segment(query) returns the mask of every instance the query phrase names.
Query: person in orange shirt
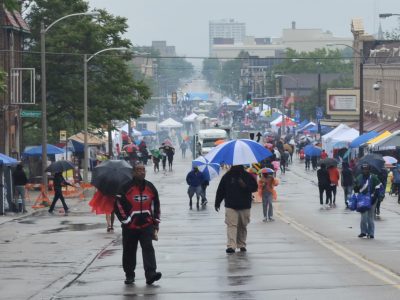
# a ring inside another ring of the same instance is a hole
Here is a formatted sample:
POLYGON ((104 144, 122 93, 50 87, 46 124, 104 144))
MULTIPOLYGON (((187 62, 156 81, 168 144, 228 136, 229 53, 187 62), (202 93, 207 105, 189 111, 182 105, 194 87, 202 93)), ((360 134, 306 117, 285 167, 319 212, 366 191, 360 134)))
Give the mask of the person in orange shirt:
POLYGON ((325 159, 329 156, 328 155, 325 151, 326 150, 322 150, 320 157, 321 159, 325 159))
POLYGON ((272 201, 277 199, 277 194, 274 188, 276 186, 279 184, 279 181, 275 178, 273 173, 262 173, 262 177, 260 179, 258 183, 258 195, 262 198, 263 208, 263 216, 264 214, 263 222, 274 221, 273 216, 273 210, 272 201))
POLYGON ((331 197, 333 197, 333 205, 332 203, 332 199, 329 200, 331 200, 330 202, 331 206, 335 207, 336 205, 335 203, 337 190, 338 183, 339 185, 340 174, 336 166, 330 166, 328 169, 328 171, 331 183, 330 185, 331 191, 331 197))

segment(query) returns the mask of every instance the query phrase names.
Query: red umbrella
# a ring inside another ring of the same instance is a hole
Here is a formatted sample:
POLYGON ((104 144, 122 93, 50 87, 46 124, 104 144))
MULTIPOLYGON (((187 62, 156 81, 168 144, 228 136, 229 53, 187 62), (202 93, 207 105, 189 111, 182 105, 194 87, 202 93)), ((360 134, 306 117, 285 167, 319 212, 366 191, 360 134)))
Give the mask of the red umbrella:
POLYGON ((139 150, 138 146, 132 143, 131 144, 125 145, 123 148, 123 150, 129 153, 131 153, 135 151, 138 151, 139 150))
MULTIPOLYGON (((295 126, 297 125, 296 122, 292 121, 292 120, 288 118, 286 119, 285 120, 285 126, 295 126)), ((275 125, 279 127, 282 126, 282 122, 280 122, 275 125)))

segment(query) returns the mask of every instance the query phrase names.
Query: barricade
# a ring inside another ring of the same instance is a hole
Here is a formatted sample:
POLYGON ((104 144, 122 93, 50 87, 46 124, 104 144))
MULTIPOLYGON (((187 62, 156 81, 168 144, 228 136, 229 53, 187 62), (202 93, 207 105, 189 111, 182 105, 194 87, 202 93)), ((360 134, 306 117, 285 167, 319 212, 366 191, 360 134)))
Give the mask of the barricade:
POLYGON ((43 185, 40 185, 40 190, 41 190, 39 195, 36 199, 34 204, 32 206, 33 210, 34 209, 42 208, 50 206, 51 202, 50 202, 49 198, 48 198, 43 185))

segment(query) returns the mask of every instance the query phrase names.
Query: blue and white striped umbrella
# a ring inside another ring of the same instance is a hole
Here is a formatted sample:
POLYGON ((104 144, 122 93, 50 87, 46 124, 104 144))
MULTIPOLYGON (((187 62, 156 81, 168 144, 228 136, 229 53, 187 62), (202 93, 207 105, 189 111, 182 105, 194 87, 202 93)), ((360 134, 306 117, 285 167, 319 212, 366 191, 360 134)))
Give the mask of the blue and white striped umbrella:
POLYGON ((224 163, 230 165, 248 165, 259 162, 273 154, 267 149, 253 140, 245 139, 239 139, 237 140, 233 140, 222 144, 218 146, 205 155, 205 158, 209 161, 213 163, 224 163))
POLYGON ((214 178, 218 176, 220 171, 220 165, 216 163, 211 163, 206 159, 202 156, 201 156, 191 162, 193 167, 197 166, 200 172, 202 172, 206 179, 207 180, 209 181, 214 178))

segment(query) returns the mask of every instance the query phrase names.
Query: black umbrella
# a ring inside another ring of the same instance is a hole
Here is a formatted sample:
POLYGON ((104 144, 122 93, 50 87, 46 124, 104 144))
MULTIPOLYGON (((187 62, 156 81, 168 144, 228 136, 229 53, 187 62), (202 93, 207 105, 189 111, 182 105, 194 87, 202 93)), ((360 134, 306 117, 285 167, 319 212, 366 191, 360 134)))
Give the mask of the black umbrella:
POLYGON ((356 166, 355 170, 355 174, 359 174, 363 172, 361 168, 363 164, 369 164, 371 173, 378 175, 384 167, 385 162, 381 154, 367 154, 359 160, 356 166))
POLYGON ((319 165, 324 164, 327 168, 332 166, 336 166, 338 165, 338 161, 332 158, 326 158, 324 159, 323 159, 319 161, 319 165))
POLYGON ((127 162, 123 160, 108 160, 103 162, 99 165, 95 167, 92 174, 92 178, 91 183, 97 188, 105 195, 114 195, 118 194, 123 186, 129 182, 132 178, 132 166, 127 162))
POLYGON ((49 166, 46 169, 47 172, 55 173, 62 172, 72 169, 75 167, 73 163, 69 161, 65 160, 60 160, 53 163, 49 166))

